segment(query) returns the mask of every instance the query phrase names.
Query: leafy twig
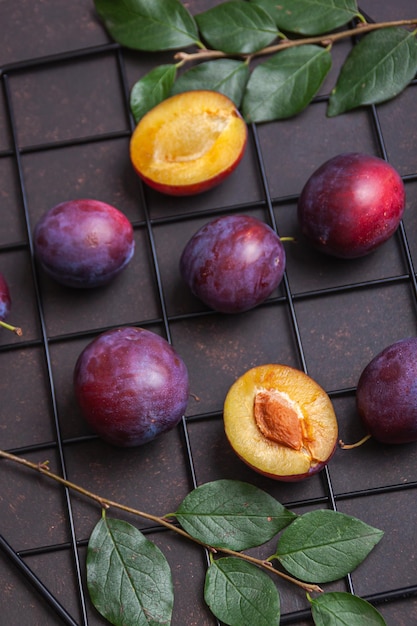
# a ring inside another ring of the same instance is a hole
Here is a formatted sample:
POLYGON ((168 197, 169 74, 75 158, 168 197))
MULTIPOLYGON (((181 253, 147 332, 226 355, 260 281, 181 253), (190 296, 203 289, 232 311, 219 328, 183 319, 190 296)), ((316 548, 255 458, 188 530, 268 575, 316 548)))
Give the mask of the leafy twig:
MULTIPOLYGON (((316 44, 326 46, 332 45, 334 42, 360 34, 364 34, 373 31, 391 27, 412 26, 417 24, 417 18, 375 23, 358 23, 354 28, 339 32, 326 35, 322 35, 297 39, 292 39, 284 38, 278 43, 264 48, 250 55, 244 54, 233 55, 242 58, 247 59, 259 56, 263 56, 275 53, 284 49, 309 44, 316 44)), ((207 59, 229 58, 231 55, 218 50, 213 50, 204 48, 194 53, 189 53, 182 51, 176 53, 174 59, 180 62, 182 65, 189 62, 207 59)))
POLYGON ((100 496, 50 471, 47 462, 43 462, 37 464, 2 450, 0 450, 0 457, 10 460, 40 473, 57 482, 71 490, 77 492, 90 499, 96 502, 104 509, 114 508, 157 523, 189 540, 202 546, 214 553, 221 552, 230 556, 237 557, 254 564, 300 587, 307 592, 322 592, 322 589, 317 585, 303 582, 276 569, 272 565, 269 561, 264 560, 253 557, 244 553, 225 548, 215 548, 193 537, 181 528, 164 518, 147 513, 100 496))

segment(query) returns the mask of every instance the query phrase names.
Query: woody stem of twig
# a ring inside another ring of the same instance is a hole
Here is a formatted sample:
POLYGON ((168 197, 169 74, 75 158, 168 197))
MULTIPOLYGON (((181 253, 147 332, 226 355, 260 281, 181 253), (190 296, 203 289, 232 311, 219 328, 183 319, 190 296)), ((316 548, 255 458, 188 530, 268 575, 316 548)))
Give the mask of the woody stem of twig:
POLYGON ((100 496, 50 471, 48 467, 47 463, 34 463, 10 453, 0 450, 0 457, 14 462, 36 471, 71 490, 76 492, 98 503, 102 509, 114 508, 154 522, 167 528, 189 540, 202 546, 214 553, 221 552, 230 556, 235 556, 259 566, 293 583, 308 592, 322 592, 321 588, 316 585, 305 583, 273 568, 269 562, 264 560, 258 559, 249 555, 224 548, 215 548, 193 537, 181 528, 168 521, 166 518, 152 515, 100 496))
POLYGON ((176 53, 174 58, 183 64, 188 62, 222 58, 234 56, 248 60, 255 57, 269 55, 280 51, 284 49, 309 44, 315 44, 327 46, 331 45, 337 41, 357 35, 361 35, 373 31, 390 27, 400 27, 417 25, 417 18, 408 19, 375 23, 360 23, 354 28, 326 35, 322 35, 297 39, 292 39, 284 38, 278 43, 264 48, 250 55, 244 54, 239 54, 233 55, 217 50, 212 50, 204 48, 194 53, 189 53, 181 51, 176 53))

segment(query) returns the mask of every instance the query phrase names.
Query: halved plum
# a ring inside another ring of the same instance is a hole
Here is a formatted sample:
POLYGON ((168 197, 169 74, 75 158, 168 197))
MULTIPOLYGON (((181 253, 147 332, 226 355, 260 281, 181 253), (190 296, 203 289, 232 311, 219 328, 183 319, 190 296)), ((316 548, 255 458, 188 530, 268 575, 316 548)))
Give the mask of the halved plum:
POLYGON ((255 367, 244 373, 230 388, 225 399, 223 416, 226 436, 231 446, 238 457, 254 470, 265 476, 281 481, 298 481, 313 475, 323 469, 335 452, 338 440, 338 425, 332 402, 323 388, 305 373, 287 365, 277 364, 268 364, 255 367))
POLYGON ((136 172, 146 184, 160 192, 170 195, 192 195, 208 190, 221 182, 233 172, 242 158, 247 144, 247 126, 234 103, 226 96, 218 92, 209 90, 195 90, 181 93, 166 99, 152 109, 140 120, 133 133, 130 144, 130 159, 136 172))

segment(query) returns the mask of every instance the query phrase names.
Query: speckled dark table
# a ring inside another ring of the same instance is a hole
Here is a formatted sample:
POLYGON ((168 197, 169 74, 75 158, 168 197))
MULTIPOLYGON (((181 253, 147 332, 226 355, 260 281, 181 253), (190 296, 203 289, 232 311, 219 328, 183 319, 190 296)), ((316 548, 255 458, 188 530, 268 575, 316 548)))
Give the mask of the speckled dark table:
MULTIPOLYGON (((363 433, 354 406, 354 389, 363 367, 383 346, 417 331, 414 267, 417 261, 417 85, 415 80, 396 101, 327 120, 325 98, 311 104, 304 113, 288 121, 260 125, 250 136, 247 152, 237 172, 219 188, 195 198, 171 199, 142 188, 128 161, 128 144, 131 131, 127 95, 135 81, 157 63, 171 61, 171 54, 150 55, 123 51, 109 40, 89 0, 0 1, 0 270, 7 276, 13 297, 13 319, 25 329, 23 339, 0 331, 0 446, 37 463, 49 459, 51 469, 104 496, 159 515, 172 511, 194 485, 220 478, 242 479, 260 487, 297 512, 334 506, 384 530, 386 536, 348 581, 341 581, 330 588, 350 590, 374 602, 390 626, 409 626, 417 621, 417 445, 385 446, 372 442, 348 453, 338 449, 326 472, 298 484, 277 483, 256 475, 236 458, 225 441, 222 424, 222 404, 229 385, 250 366, 273 361, 306 369, 332 396, 344 440, 355 440, 363 433), (405 179, 408 204, 401 230, 375 254, 354 262, 331 261, 300 245, 287 246, 287 282, 264 305, 234 318, 211 313, 189 294, 179 278, 178 255, 191 234, 212 215, 241 210, 266 220, 270 198, 280 235, 296 235, 296 198, 309 174, 327 158, 344 151, 364 151, 387 157, 405 179), (183 425, 162 438, 140 449, 120 450, 107 446, 89 433, 75 405, 71 385, 73 366, 80 351, 101 329, 122 324, 139 324, 170 338, 189 366, 192 395, 183 425), (128 269, 109 288, 83 293, 57 286, 37 272, 32 260, 30 237, 33 225, 44 211, 58 202, 77 197, 94 197, 118 206, 134 223, 137 253, 128 269), (266 191, 259 162, 264 164, 266 191)), ((0 460, 0 534, 78 626, 104 624, 85 594, 84 565, 87 539, 98 518, 97 506, 30 471, 0 460)), ((201 549, 146 524, 140 525, 163 550, 172 566, 175 588, 174 626, 207 626, 217 624, 201 598, 207 558, 201 549)), ((66 623, 7 556, 4 545, 0 552, 0 623, 9 626, 41 626, 66 623)), ((415 1, 365 0, 360 6, 377 21, 416 16, 415 1)), ((282 624, 311 625, 305 596, 281 584, 282 624)), ((335 65, 321 91, 325 97, 351 44, 345 41, 334 49, 335 65)), ((198 0, 185 3, 195 13, 218 3, 198 0)))

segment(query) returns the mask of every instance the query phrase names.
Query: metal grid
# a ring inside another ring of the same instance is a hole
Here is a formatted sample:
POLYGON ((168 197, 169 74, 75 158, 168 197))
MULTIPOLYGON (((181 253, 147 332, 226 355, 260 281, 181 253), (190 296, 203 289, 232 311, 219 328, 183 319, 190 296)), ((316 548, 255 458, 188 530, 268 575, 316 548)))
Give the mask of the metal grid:
MULTIPOLYGON (((119 324, 111 323, 86 325, 82 330, 50 330, 45 308, 45 299, 50 287, 39 274, 33 258, 32 232, 34 217, 28 190, 28 172, 23 159, 60 150, 128 139, 134 126, 129 110, 129 79, 126 74, 130 56, 115 43, 26 61, 3 67, 1 78, 11 145, 0 152, 0 163, 12 163, 24 225, 24 236, 0 242, 0 263, 9 254, 28 255, 38 331, 20 340, 2 335, 0 358, 39 348, 42 356, 38 365, 48 389, 54 436, 34 443, 12 445, 7 448, 15 454, 39 459, 51 454, 55 458, 58 473, 72 480, 74 475, 74 460, 68 461, 71 451, 84 444, 96 445, 96 438, 88 434, 74 435, 63 424, 59 397, 61 385, 55 364, 55 346, 74 345, 73 352, 99 332, 119 324), (37 72, 103 58, 115 61, 127 126, 119 130, 27 144, 20 139, 18 118, 21 113, 11 86, 15 78, 24 75, 36 76, 37 72)), ((161 261, 161 247, 171 228, 184 225, 190 230, 194 220, 206 221, 212 216, 223 213, 250 211, 260 215, 282 235, 282 211, 293 212, 298 196, 296 192, 278 196, 271 188, 271 178, 266 161, 270 158, 262 128, 254 126, 250 128, 250 140, 259 182, 259 197, 248 202, 224 203, 221 194, 212 194, 207 202, 193 209, 189 203, 184 212, 155 211, 155 197, 137 181, 137 215, 132 220, 136 234, 146 243, 158 314, 132 318, 129 310, 125 322, 155 329, 176 346, 177 326, 182 329, 180 345, 188 326, 202 324, 208 347, 210 334, 220 317, 190 301, 190 306, 175 309, 169 301, 166 260, 161 261)), ((17 566, 18 576, 26 579, 40 595, 39 602, 47 605, 48 623, 62 623, 81 626, 104 623, 91 607, 85 591, 83 554, 88 536, 77 528, 74 497, 65 489, 62 505, 66 539, 59 542, 38 542, 34 536, 25 547, 12 546, 10 538, 0 534, 0 553, 7 558, 7 567, 17 566), (66 604, 61 588, 60 599, 30 566, 31 557, 57 555, 63 552, 70 554, 73 600, 66 604)), ((327 286, 318 280, 311 289, 295 289, 287 270, 280 290, 261 307, 270 320, 278 312, 277 321, 284 320, 293 362, 308 373, 311 357, 306 355, 306 333, 300 320, 306 315, 296 305, 314 303, 314 311, 324 310, 330 299, 372 292, 377 297, 379 288, 402 286, 409 295, 409 319, 415 333, 417 288, 412 246, 413 228, 402 223, 393 245, 403 261, 403 271, 376 277, 352 280, 327 286)), ((409 501, 415 500, 417 481, 413 452, 406 449, 411 469, 408 478, 365 487, 353 485, 348 489, 334 488, 331 465, 322 472, 311 492, 307 486, 291 498, 291 490, 259 479, 258 483, 295 511, 318 507, 340 508, 343 503, 367 502, 387 494, 405 495, 409 501)), ((217 433, 221 425, 221 411, 208 403, 201 412, 197 402, 183 420, 178 446, 184 457, 186 491, 203 481, 204 471, 196 469, 201 448, 196 442, 210 431, 212 423, 217 433)), ((408 602, 405 611, 409 616, 416 614, 417 577, 408 584, 401 586, 379 584, 376 590, 361 595, 381 608, 396 607, 408 602)), ((365 113, 367 126, 375 144, 375 153, 388 160, 387 148, 378 108, 370 107, 365 113)), ((281 624, 310 624, 310 612, 306 605, 289 605, 282 615, 281 624)), ((333 400, 352 404, 355 386, 333 386, 326 389, 333 400)), ((173 618, 176 624, 213 624, 217 622, 203 608, 200 616, 186 621, 184 609, 173 618)), ((403 177, 411 197, 416 194, 417 166, 415 162, 403 177)), ((144 526, 140 528, 154 538, 166 533, 164 529, 144 526)), ((349 576, 339 588, 357 592, 354 580, 349 576)), ((231 457, 227 462, 236 474, 242 469, 231 457)), ((311 108, 326 102, 327 95, 323 94, 312 103, 311 108)), ((11 613, 6 622, 11 626, 21 622, 11 613)), ((17 469, 2 467, 3 474, 14 476, 17 469)), ((406 90, 416 96, 417 84, 415 80, 406 90)), ((342 421, 354 435, 358 427, 342 421)), ((389 452, 385 450, 383 462, 389 463, 389 452)), ((244 474, 252 483, 258 480, 255 476, 244 474)), ((372 454, 376 460, 378 453, 376 445, 372 454)), ((1 419, 13 419, 12 415, 2 415, 1 419)), ((403 332, 400 323, 394 334, 403 332)), ((156 482, 152 487, 153 492, 159 488, 156 482)), ((37 489, 32 481, 28 489, 37 489)), ((383 336, 378 341, 388 343, 383 336)), ((204 558, 199 567, 204 570, 204 558)))

